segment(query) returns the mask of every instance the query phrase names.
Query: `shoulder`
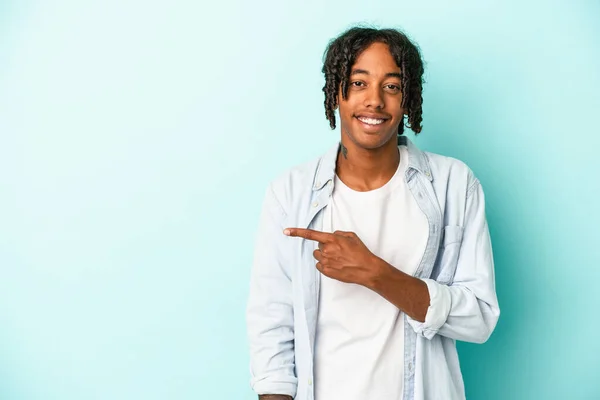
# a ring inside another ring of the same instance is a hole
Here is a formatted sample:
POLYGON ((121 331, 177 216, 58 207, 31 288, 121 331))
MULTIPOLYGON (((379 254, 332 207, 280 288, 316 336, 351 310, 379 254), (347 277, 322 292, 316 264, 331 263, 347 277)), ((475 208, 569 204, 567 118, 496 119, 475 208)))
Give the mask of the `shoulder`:
POLYGON ((424 154, 428 161, 433 179, 434 185, 444 184, 447 188, 454 188, 471 192, 480 182, 473 171, 467 163, 457 158, 431 152, 423 151, 424 154))
POLYGON ((312 187, 314 183, 315 176, 320 165, 323 155, 309 159, 309 160, 292 166, 285 169, 273 178, 269 183, 269 187, 274 196, 284 209, 288 209, 289 205, 296 199, 302 199, 308 192, 312 191, 312 187))

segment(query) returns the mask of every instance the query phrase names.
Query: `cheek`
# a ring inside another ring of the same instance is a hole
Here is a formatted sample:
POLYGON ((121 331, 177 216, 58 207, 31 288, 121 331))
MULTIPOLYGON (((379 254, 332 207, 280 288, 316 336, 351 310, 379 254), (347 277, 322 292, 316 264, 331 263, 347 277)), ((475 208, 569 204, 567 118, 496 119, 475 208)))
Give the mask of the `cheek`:
POLYGON ((349 121, 353 118, 355 111, 361 108, 357 103, 357 99, 353 98, 346 101, 342 104, 340 106, 338 110, 341 118, 347 121, 349 121))
POLYGON ((395 119, 401 119, 404 112, 404 110, 402 107, 402 99, 401 97, 393 96, 395 97, 391 97, 386 103, 387 108, 388 107, 390 113, 392 113, 395 119))
POLYGON ((339 115, 342 122, 348 124, 346 123, 350 123, 353 117, 353 113, 350 109, 346 108, 341 108, 337 111, 339 111, 339 115))

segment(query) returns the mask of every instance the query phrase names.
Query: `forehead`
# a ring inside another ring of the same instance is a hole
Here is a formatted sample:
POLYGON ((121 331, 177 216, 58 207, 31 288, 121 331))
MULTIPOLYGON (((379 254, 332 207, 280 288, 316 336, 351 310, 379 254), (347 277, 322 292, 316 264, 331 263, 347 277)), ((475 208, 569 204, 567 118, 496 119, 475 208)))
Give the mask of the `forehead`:
POLYGON ((375 42, 365 49, 356 59, 353 68, 359 68, 371 71, 387 70, 384 72, 399 72, 400 69, 392 55, 387 44, 378 42, 375 42))

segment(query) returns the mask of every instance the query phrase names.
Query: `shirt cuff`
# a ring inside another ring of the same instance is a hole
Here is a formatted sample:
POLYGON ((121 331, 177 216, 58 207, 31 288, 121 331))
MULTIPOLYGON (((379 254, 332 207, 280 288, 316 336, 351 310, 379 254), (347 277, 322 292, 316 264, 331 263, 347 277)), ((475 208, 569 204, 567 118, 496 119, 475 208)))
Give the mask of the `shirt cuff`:
POLYGON ((296 395, 298 378, 285 375, 274 376, 268 375, 258 378, 251 378, 251 385, 253 389, 258 395, 265 394, 273 394, 288 395, 294 398, 296 395))
POLYGON ((409 323, 417 334, 428 339, 432 339, 445 322, 449 314, 451 307, 451 299, 450 290, 448 286, 440 284, 434 280, 430 279, 421 279, 426 283, 429 293, 430 299, 430 303, 426 313, 425 322, 419 322, 406 315, 409 323))

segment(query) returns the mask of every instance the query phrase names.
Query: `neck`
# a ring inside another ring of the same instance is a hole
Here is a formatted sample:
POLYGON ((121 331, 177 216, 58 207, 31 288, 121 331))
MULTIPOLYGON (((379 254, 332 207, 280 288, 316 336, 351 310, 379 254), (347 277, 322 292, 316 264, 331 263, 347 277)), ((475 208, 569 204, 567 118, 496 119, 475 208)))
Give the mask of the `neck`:
POLYGON ((395 135, 381 147, 374 149, 367 149, 360 147, 353 142, 344 134, 341 141, 341 150, 338 154, 336 164, 336 172, 339 178, 348 186, 354 190, 359 191, 367 191, 376 189, 388 182, 397 170, 400 161, 400 157, 397 145, 397 139, 395 135), (347 149, 344 155, 344 148, 347 149))

